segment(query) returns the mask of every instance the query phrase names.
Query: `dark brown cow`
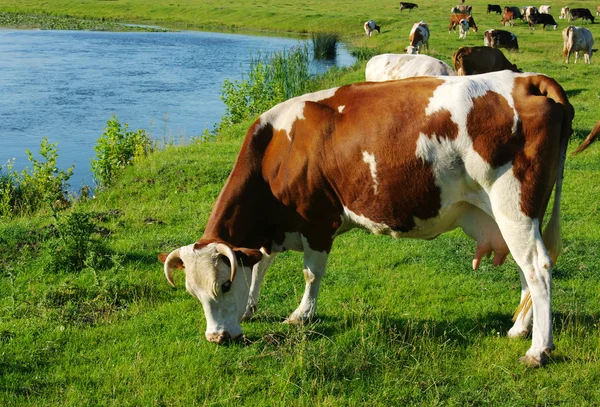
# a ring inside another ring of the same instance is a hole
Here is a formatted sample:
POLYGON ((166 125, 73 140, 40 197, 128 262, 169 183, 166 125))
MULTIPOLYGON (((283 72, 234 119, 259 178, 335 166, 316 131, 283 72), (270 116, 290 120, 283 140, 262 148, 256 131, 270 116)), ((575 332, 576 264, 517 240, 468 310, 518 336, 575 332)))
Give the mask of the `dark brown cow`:
POLYGON ((580 18, 583 20, 590 20, 593 24, 595 19, 592 15, 590 10, 586 8, 572 8, 574 9, 570 9, 570 17, 569 21, 572 21, 577 19, 580 18))
POLYGON ((498 14, 502 14, 502 7, 501 9, 500 5, 494 5, 488 4, 487 7, 487 14, 490 14, 491 12, 495 12, 498 14))
POLYGON ((475 32, 479 31, 472 16, 467 14, 451 14, 450 17, 450 22, 448 30, 449 32, 452 30, 456 31, 456 28, 459 24, 462 19, 464 19, 468 21, 470 26, 473 30, 475 32))
POLYGON ((414 3, 406 2, 400 2, 399 10, 401 11, 405 9, 408 9, 410 13, 410 11, 415 8, 418 8, 418 5, 414 3))
POLYGON ((536 24, 543 24, 543 30, 548 25, 552 25, 555 31, 557 28, 557 24, 553 17, 549 14, 538 13, 536 14, 531 14, 528 18, 528 23, 530 28, 534 28, 536 24))
POLYGON ((184 267, 187 290, 202 303, 206 318, 206 338, 220 344, 243 336, 240 321, 253 313, 265 272, 277 253, 292 249, 304 252, 305 291, 299 307, 288 317, 288 323, 301 323, 315 316, 320 285, 335 236, 357 227, 396 237, 430 239, 459 226, 478 242, 472 267, 477 268, 484 255, 495 254, 494 262, 501 265, 509 251, 522 271, 521 303, 515 324, 508 333, 511 338, 527 335, 533 322, 531 346, 522 360, 535 367, 545 363, 554 347, 552 334, 551 281, 553 264, 560 251, 560 203, 564 164, 574 111, 560 85, 548 76, 504 71, 473 76, 421 77, 385 82, 359 83, 300 96, 279 104, 260 116, 248 130, 236 163, 213 208, 200 240, 163 256, 165 276, 173 284, 172 269, 184 267), (542 237, 541 226, 555 184, 553 210, 542 237))
POLYGON ((505 70, 510 70, 514 72, 523 72, 517 66, 511 63, 504 55, 501 50, 485 46, 478 46, 474 47, 461 47, 455 52, 452 58, 456 75, 470 75, 505 70))
POLYGON ((518 40, 516 36, 512 33, 505 30, 501 30, 491 29, 484 32, 484 45, 489 47, 496 48, 505 48, 511 50, 518 51, 518 40))

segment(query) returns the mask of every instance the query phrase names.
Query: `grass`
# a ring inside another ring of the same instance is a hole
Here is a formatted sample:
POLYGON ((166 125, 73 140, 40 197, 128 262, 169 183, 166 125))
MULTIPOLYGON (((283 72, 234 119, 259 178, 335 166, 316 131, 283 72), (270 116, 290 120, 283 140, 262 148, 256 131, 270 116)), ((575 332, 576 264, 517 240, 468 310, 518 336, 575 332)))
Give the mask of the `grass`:
MULTIPOLYGON (((317 321, 297 328, 279 323, 299 304, 304 284, 299 253, 284 253, 277 259, 266 278, 256 319, 242 325, 252 344, 217 347, 203 339, 205 324, 200 304, 184 291, 182 273, 175 274, 176 290, 167 284, 155 254, 196 241, 201 235, 212 206, 229 173, 250 121, 224 128, 213 142, 174 146, 148 156, 126 170, 114 186, 77 205, 77 210, 90 214, 111 258, 106 268, 89 261, 81 270, 49 272, 47 247, 54 240, 53 221, 47 215, 0 221, 0 406, 187 406, 220 405, 299 406, 394 405, 492 406, 593 405, 600 404, 600 262, 599 145, 567 159, 563 203, 564 251, 554 272, 554 332, 557 349, 545 369, 527 369, 517 361, 530 345, 530 339, 512 340, 505 337, 520 291, 517 265, 510 259, 498 269, 485 262, 476 273, 470 266, 476 245, 458 230, 431 241, 395 240, 354 230, 336 239, 321 290, 317 321)), ((302 6, 280 0, 249 7, 247 2, 220 2, 223 12, 212 2, 134 1, 53 1, 51 6, 38 0, 0 1, 0 10, 47 11, 78 16, 117 18, 134 21, 175 22, 211 27, 236 25, 256 29, 312 31, 318 21, 331 21, 328 31, 337 30, 345 40, 360 48, 394 52, 405 48, 412 23, 423 18, 432 29, 431 54, 447 62, 459 45, 481 45, 484 28, 499 28, 498 17, 485 15, 486 2, 473 2, 475 19, 481 31, 460 42, 457 34, 446 33, 448 10, 431 1, 419 5, 418 11, 399 13, 396 2, 335 4, 328 0, 304 2, 302 6), (361 24, 371 17, 382 26, 382 33, 366 40, 361 24)), ((521 24, 511 29, 518 35, 522 51, 507 57, 526 71, 541 71, 559 80, 576 109, 572 152, 600 117, 599 63, 566 66, 562 60, 560 31, 530 30, 521 24)), ((333 71, 316 85, 322 89, 364 79, 364 61, 350 69, 333 71)), ((600 26, 580 22, 598 37, 600 26)), ((551 2, 555 16, 562 5, 551 2)))

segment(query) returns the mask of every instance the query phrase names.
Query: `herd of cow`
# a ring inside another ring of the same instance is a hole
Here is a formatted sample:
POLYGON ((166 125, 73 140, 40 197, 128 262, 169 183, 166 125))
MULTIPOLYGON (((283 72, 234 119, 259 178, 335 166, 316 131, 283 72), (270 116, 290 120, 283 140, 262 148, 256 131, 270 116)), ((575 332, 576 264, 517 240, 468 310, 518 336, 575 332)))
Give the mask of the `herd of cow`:
MULTIPOLYGON (((249 128, 234 167, 211 212, 202 237, 196 242, 159 256, 167 279, 173 285, 173 269, 184 269, 186 290, 201 302, 206 319, 206 339, 219 344, 243 338, 240 321, 249 320, 257 310, 260 289, 267 270, 279 253, 289 250, 304 252, 305 290, 299 305, 285 321, 300 324, 316 316, 319 289, 335 237, 355 227, 399 238, 430 239, 458 227, 477 242, 472 265, 476 270, 484 256, 494 255, 494 265, 502 265, 510 252, 519 268, 521 284, 520 304, 508 337, 521 337, 531 333, 531 346, 522 360, 531 367, 544 365, 554 347, 552 332, 551 293, 552 268, 561 250, 560 227, 560 205, 566 149, 571 135, 574 110, 564 90, 553 78, 540 74, 518 72, 497 47, 460 48, 453 57, 456 73, 445 62, 420 54, 387 54, 374 57, 366 66, 367 82, 323 90, 290 99, 263 113, 249 128), (551 217, 542 233, 543 219, 554 189, 551 217)), ((600 132, 599 124, 577 151, 587 148, 600 132)), ((415 37, 426 24, 418 22, 411 32, 415 37)), ((401 10, 417 8, 414 3, 401 3, 401 10)), ((427 41, 421 33, 421 43, 427 49, 427 41)))

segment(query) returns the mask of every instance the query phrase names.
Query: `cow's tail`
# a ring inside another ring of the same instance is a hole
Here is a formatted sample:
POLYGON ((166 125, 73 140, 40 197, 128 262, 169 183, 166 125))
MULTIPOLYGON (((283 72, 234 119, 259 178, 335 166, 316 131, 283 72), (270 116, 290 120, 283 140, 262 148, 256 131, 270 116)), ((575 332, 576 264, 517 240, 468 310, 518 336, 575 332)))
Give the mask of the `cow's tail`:
POLYGON ((563 33, 564 46, 563 51, 563 57, 566 60, 573 43, 573 26, 569 25, 566 30, 567 31, 563 33))
POLYGON ((573 154, 577 154, 587 149, 592 142, 595 141, 600 133, 600 121, 598 121, 590 133, 586 138, 582 144, 573 152, 573 154))

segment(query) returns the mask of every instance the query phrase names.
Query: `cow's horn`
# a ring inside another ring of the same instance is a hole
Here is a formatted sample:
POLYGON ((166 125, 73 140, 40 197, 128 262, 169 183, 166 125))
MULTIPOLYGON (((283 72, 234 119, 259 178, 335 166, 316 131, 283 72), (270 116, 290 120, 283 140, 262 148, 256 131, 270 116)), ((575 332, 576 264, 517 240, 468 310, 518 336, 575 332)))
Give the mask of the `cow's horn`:
POLYGON ((223 255, 227 257, 229 259, 231 267, 231 276, 230 281, 232 284, 236 273, 236 268, 237 260, 235 254, 232 249, 228 246, 222 243, 217 243, 216 249, 218 253, 223 255))
POLYGON ((164 263, 164 269, 165 275, 169 283, 173 286, 175 286, 172 277, 172 272, 173 268, 175 268, 177 264, 182 262, 180 255, 180 249, 176 249, 169 254, 164 263))

